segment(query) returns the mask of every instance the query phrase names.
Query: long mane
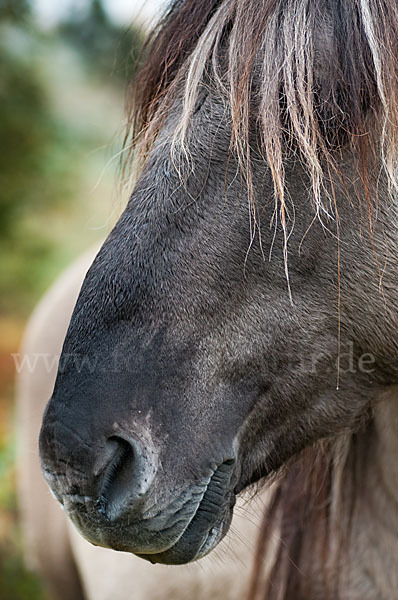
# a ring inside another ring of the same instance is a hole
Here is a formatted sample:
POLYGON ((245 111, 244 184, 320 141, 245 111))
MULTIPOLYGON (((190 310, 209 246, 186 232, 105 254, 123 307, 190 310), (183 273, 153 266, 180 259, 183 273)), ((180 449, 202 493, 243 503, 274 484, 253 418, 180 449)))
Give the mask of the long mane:
POLYGON ((346 582, 342 581, 341 574, 349 561, 348 548, 357 494, 357 482, 360 466, 360 446, 367 428, 371 426, 369 421, 363 423, 364 431, 356 433, 348 433, 334 440, 320 442, 308 449, 292 460, 290 465, 285 466, 271 489, 272 495, 270 503, 265 509, 256 548, 248 596, 248 600, 312 600, 319 597, 325 600, 342 600, 341 591, 346 582))
MULTIPOLYGON (((148 40, 142 66, 131 88, 127 145, 133 152, 138 148, 145 161, 177 96, 183 97, 179 124, 173 141, 174 147, 183 147, 200 88, 206 79, 213 81, 230 112, 231 145, 239 160, 250 192, 251 155, 250 134, 253 122, 257 123, 261 136, 261 151, 273 177, 276 209, 286 234, 288 188, 284 169, 289 152, 297 155, 308 174, 315 210, 322 211, 325 196, 330 201, 327 183, 332 176, 344 181, 343 154, 349 150, 356 166, 352 178, 358 182, 359 195, 368 201, 368 215, 374 200, 371 182, 383 179, 387 184, 383 193, 395 197, 398 187, 398 3, 393 0, 282 0, 176 0, 148 40)), ((320 597, 337 599, 336 584, 342 544, 336 543, 341 504, 351 498, 347 478, 352 469, 356 435, 352 434, 342 441, 319 445, 299 458, 276 482, 274 498, 265 514, 254 567, 251 598, 308 600, 313 592, 302 587, 306 574, 303 565, 304 555, 316 553, 319 559, 317 578, 327 591, 320 597), (273 531, 279 531, 280 540, 271 572, 264 576, 264 560, 273 531)))
POLYGON ((374 158, 378 169, 382 167, 392 188, 398 188, 398 4, 387 0, 283 0, 264 0, 257 2, 241 0, 176 0, 149 39, 144 53, 145 59, 132 87, 129 120, 134 132, 132 137, 140 146, 144 156, 148 153, 178 92, 183 88, 184 101, 176 137, 182 146, 195 105, 200 87, 206 77, 215 82, 231 113, 231 141, 246 172, 250 169, 250 124, 255 117, 261 129, 263 154, 272 172, 275 191, 282 215, 285 208, 285 190, 284 163, 288 149, 294 147, 308 171, 316 206, 320 208, 324 179, 330 172, 339 173, 339 159, 342 149, 349 147, 357 160, 358 174, 364 190, 368 190, 368 173, 374 158))

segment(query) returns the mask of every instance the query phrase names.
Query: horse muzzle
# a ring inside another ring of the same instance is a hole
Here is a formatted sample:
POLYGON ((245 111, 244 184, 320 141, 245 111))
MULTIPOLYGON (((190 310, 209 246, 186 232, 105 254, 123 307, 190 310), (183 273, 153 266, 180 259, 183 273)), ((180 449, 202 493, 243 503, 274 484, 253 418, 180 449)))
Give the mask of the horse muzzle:
POLYGON ((96 452, 80 439, 76 439, 76 432, 62 424, 47 421, 41 432, 40 447, 42 466, 44 476, 51 489, 81 534, 93 544, 133 553, 154 563, 183 564, 200 558, 209 552, 223 537, 228 530, 235 501, 234 487, 236 458, 219 461, 214 468, 193 482, 176 484, 177 494, 172 489, 169 473, 167 490, 161 476, 162 471, 157 450, 150 440, 138 436, 110 435, 96 452))

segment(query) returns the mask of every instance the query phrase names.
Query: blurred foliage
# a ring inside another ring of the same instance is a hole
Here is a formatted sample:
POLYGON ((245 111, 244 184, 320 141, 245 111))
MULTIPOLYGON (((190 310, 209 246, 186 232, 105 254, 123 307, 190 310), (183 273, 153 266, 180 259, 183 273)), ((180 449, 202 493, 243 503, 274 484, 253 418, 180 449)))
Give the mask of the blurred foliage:
POLYGON ((7 510, 8 522, 7 535, 1 539, 0 548, 0 600, 44 600, 45 596, 41 583, 36 575, 27 571, 23 560, 21 532, 18 523, 16 505, 15 478, 14 462, 15 458, 15 443, 10 439, 0 440, 0 504, 4 515, 7 510))
POLYGON ((93 0, 86 11, 74 11, 65 22, 60 25, 60 33, 71 43, 80 50, 89 62, 90 67, 96 71, 110 77, 115 76, 123 81, 133 73, 140 54, 143 42, 143 35, 140 29, 133 26, 124 30, 112 23, 108 18, 101 0, 93 0))
POLYGON ((0 137, 3 150, 0 154, 0 299, 0 312, 18 311, 23 315, 43 291, 57 269, 50 268, 51 260, 55 264, 55 254, 59 254, 58 241, 53 239, 53 232, 45 227, 48 215, 57 211, 67 213, 78 198, 84 173, 81 158, 84 151, 90 152, 96 145, 104 143, 104 138, 82 125, 79 129, 60 117, 52 100, 51 82, 45 69, 51 53, 58 54, 62 51, 62 39, 67 42, 70 51, 78 55, 80 66, 89 75, 95 73, 103 85, 119 86, 133 70, 133 65, 142 43, 142 34, 134 27, 126 31, 110 22, 99 0, 95 0, 87 5, 87 10, 70 17, 59 26, 59 35, 44 34, 36 30, 29 16, 29 5, 26 0, 0 0, 0 137), (32 224, 35 219, 43 224, 39 232, 32 224))
POLYGON ((51 245, 45 235, 33 236, 28 230, 25 218, 32 211, 40 214, 47 208, 56 206, 69 201, 74 192, 73 179, 74 168, 72 140, 68 139, 68 134, 51 114, 45 88, 31 54, 21 56, 13 51, 12 43, 18 36, 28 49, 34 49, 34 41, 30 35, 2 24, 0 28, 0 137, 3 150, 0 155, 0 268, 2 275, 0 282, 0 310, 15 309, 15 298, 21 308, 42 290, 43 282, 39 276, 41 262, 47 253, 51 253, 51 245))
POLYGON ((37 576, 31 573, 26 572, 21 555, 21 550, 13 548, 11 552, 5 552, 0 549, 0 582, 1 600, 44 600, 45 596, 40 582, 37 576))
POLYGON ((10 20, 20 22, 26 17, 30 15, 30 2, 27 0, 0 0, 0 20, 10 20))

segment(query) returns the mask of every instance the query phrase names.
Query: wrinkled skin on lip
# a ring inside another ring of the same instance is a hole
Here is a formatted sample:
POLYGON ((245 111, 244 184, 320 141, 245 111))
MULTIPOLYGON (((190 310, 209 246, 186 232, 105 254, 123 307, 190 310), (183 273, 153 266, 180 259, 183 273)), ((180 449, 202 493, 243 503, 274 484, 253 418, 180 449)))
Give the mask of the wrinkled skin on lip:
POLYGON ((228 529, 236 493, 278 468, 305 447, 319 439, 353 426, 367 409, 375 389, 391 382, 397 376, 390 359, 396 342, 385 335, 385 322, 394 311, 389 292, 395 284, 388 268, 384 277, 385 298, 375 292, 379 283, 373 243, 383 264, 385 233, 393 226, 381 203, 372 243, 360 233, 361 210, 350 204, 336 184, 340 223, 341 257, 341 322, 342 356, 339 391, 336 387, 338 270, 335 223, 316 220, 307 192, 308 182, 298 161, 286 165, 286 176, 295 207, 296 223, 289 242, 289 272, 294 302, 290 302, 284 269, 282 231, 269 229, 274 209, 270 174, 259 156, 253 162, 254 197, 261 214, 261 237, 251 238, 246 191, 237 175, 236 157, 230 155, 230 124, 220 100, 210 91, 193 118, 188 141, 193 167, 182 184, 170 160, 170 138, 177 122, 178 104, 174 107, 123 215, 101 249, 85 279, 65 341, 56 385, 45 415, 40 440, 41 461, 47 481, 82 534, 93 543, 138 554, 154 562, 177 564, 193 560, 211 551, 228 529), (374 356, 373 371, 347 368, 368 351, 374 356))

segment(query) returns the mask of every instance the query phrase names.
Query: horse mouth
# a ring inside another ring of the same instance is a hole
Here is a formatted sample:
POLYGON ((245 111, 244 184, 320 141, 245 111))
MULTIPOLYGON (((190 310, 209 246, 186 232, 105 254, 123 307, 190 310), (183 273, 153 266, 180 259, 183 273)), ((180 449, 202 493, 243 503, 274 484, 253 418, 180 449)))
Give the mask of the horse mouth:
POLYGON ((194 514, 178 539, 173 545, 164 551, 156 553, 136 553, 141 557, 153 563, 157 563, 173 565, 183 564, 197 560, 209 553, 221 540, 227 532, 231 522, 233 509, 236 497, 229 484, 235 460, 229 460, 221 464, 215 471, 210 480, 194 514))
POLYGON ((92 501, 83 497, 75 497, 62 501, 67 514, 83 536, 93 544, 135 554, 153 563, 176 565, 188 563, 203 557, 217 545, 228 531, 231 521, 236 495, 232 483, 236 459, 230 459, 220 463, 203 487, 203 492, 196 501, 197 503, 186 514, 185 524, 175 532, 173 537, 163 536, 167 530, 174 529, 181 515, 179 511, 165 529, 157 527, 155 522, 150 523, 143 520, 133 520, 125 515, 126 522, 92 519, 91 509, 92 501))

